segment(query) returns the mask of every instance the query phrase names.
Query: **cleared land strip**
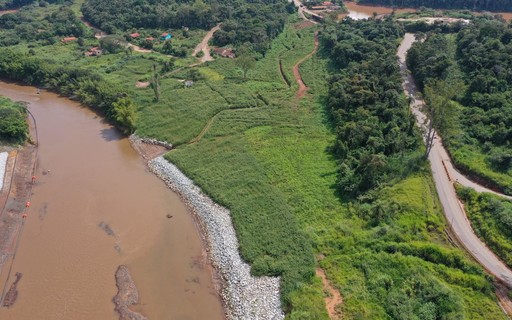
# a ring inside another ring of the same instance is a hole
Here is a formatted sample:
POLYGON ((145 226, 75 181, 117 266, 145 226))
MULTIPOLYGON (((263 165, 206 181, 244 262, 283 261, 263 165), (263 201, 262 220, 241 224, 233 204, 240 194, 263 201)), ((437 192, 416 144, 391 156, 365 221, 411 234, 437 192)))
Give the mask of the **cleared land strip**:
POLYGON ((300 70, 299 69, 301 64, 314 55, 317 51, 319 46, 318 31, 314 33, 314 47, 313 51, 297 62, 293 68, 293 73, 297 83, 298 83, 299 87, 298 92, 297 90, 296 97, 299 99, 303 97, 308 89, 309 89, 304 83, 300 74, 300 70))
MULTIPOLYGON (((446 218, 451 228, 458 239, 462 243, 466 249, 478 262, 501 282, 512 289, 512 271, 476 236, 461 204, 457 197, 453 184, 453 177, 450 173, 449 167, 447 164, 447 153, 443 146, 440 138, 436 133, 437 138, 429 155, 433 176, 438 194, 443 207, 446 218)), ((417 96, 418 90, 406 66, 405 60, 407 52, 415 41, 415 35, 407 32, 398 50, 399 63, 403 78, 403 87, 407 96, 411 96, 415 98, 411 106, 413 114, 415 115, 418 126, 422 127, 425 123, 426 116, 421 110, 424 104, 423 100, 417 96)), ((478 191, 483 189, 489 190, 480 186, 478 191)))

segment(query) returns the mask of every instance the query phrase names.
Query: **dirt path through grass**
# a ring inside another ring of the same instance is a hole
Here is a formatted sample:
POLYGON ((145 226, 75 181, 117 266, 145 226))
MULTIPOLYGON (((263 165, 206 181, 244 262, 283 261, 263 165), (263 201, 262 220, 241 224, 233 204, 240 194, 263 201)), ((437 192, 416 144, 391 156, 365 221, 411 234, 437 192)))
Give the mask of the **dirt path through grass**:
POLYGON ((203 39, 196 47, 191 55, 195 56, 201 51, 205 54, 200 58, 199 58, 201 63, 203 63, 207 61, 211 61, 215 60, 211 57, 210 53, 210 49, 208 45, 208 43, 211 39, 212 38, 214 33, 220 29, 221 25, 221 23, 219 23, 209 31, 208 32, 203 39))
POLYGON ((299 86, 299 88, 296 94, 296 99, 301 99, 309 88, 305 85, 300 74, 300 70, 299 69, 301 64, 314 55, 317 51, 319 46, 318 31, 314 33, 314 39, 315 45, 313 51, 297 62, 293 68, 293 73, 296 80, 299 86))
POLYGON ((14 13, 15 13, 19 10, 17 9, 13 9, 9 10, 0 10, 0 16, 5 14, 14 13))
POLYGON ((321 278, 324 291, 329 294, 325 299, 326 306, 329 316, 330 320, 337 320, 342 319, 342 315, 336 308, 343 303, 342 297, 339 291, 333 287, 327 278, 324 270, 320 268, 316 268, 316 275, 321 278))

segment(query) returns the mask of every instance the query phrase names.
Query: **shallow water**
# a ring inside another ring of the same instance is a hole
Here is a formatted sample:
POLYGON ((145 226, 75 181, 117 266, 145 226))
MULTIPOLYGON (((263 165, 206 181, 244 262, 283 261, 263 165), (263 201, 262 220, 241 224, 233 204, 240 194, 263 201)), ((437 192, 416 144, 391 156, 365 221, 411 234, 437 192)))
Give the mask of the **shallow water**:
MULTIPOLYGON (((0 95, 30 103, 29 108, 36 118, 39 137, 38 178, 34 188, 27 220, 12 272, 23 272, 23 277, 18 286, 19 295, 16 304, 9 309, 0 308, 0 319, 85 319, 118 319, 111 299, 117 292, 114 275, 119 264, 127 265, 139 290, 140 303, 132 309, 142 313, 150 319, 223 319, 223 310, 212 279, 211 267, 206 259, 200 235, 192 217, 177 195, 168 190, 162 182, 148 171, 138 154, 132 149, 127 139, 121 136, 118 131, 93 112, 68 99, 46 92, 36 95, 36 88, 0 82, 0 95), (102 222, 110 227, 114 234, 110 235, 98 225, 102 222)), ((0 279, 3 287, 9 261, 0 279)))

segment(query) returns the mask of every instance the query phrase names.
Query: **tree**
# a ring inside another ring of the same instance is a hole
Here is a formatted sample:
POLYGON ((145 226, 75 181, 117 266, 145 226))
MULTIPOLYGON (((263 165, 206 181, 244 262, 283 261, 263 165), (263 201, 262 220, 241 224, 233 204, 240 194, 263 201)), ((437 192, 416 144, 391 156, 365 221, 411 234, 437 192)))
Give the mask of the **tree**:
POLYGON ((166 40, 163 45, 161 50, 162 52, 162 53, 171 55, 172 53, 173 55, 173 48, 170 40, 166 40))
POLYGON ((133 51, 134 50, 132 46, 128 46, 126 47, 125 47, 124 51, 126 58, 128 58, 132 55, 133 51))
POLYGON ((121 98, 113 103, 114 111, 114 117, 117 122, 122 126, 125 133, 133 133, 135 130, 135 125, 137 117, 136 108, 135 104, 128 98, 121 98))
POLYGON ((100 45, 104 51, 105 51, 109 53, 117 53, 123 50, 125 46, 125 42, 123 38, 119 36, 106 36, 100 39, 100 45))
POLYGON ((433 146, 436 133, 436 131, 443 135, 445 142, 449 142, 451 135, 456 127, 455 124, 456 123, 457 109, 455 104, 452 100, 460 91, 460 85, 456 83, 452 85, 447 84, 445 81, 435 81, 434 83, 426 86, 425 89, 425 106, 424 110, 427 116, 426 123, 426 131, 425 135, 426 147, 425 156, 427 158, 433 146))
POLYGON ((243 74, 243 78, 245 79, 249 70, 254 68, 256 63, 255 59, 254 58, 250 53, 251 52, 246 52, 241 55, 237 58, 236 59, 236 65, 242 70, 243 74))
POLYGON ((25 120, 25 114, 24 109, 22 105, 13 103, 7 99, 0 97, 0 140, 4 140, 10 142, 22 144, 28 136, 28 126, 25 120))
POLYGON ((156 70, 156 64, 153 64, 153 70, 152 77, 150 81, 150 87, 153 89, 155 97, 155 101, 157 101, 158 102, 160 98, 160 77, 156 70))

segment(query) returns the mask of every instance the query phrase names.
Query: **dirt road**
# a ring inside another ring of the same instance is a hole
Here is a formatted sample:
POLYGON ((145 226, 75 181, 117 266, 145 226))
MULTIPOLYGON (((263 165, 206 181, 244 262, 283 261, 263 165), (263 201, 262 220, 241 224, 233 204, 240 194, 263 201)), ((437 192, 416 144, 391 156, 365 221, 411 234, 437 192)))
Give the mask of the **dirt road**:
MULTIPOLYGON (((509 288, 512 288, 512 271, 476 236, 462 206, 457 197, 453 184, 453 179, 459 177, 453 168, 441 141, 438 136, 429 155, 433 176, 438 194, 443 207, 446 218, 453 232, 469 253, 486 269, 509 288)), ((417 121, 418 126, 423 126, 425 121, 426 116, 420 110, 424 104, 423 100, 417 95, 418 91, 413 79, 406 67, 405 61, 406 53, 415 41, 414 34, 407 33, 398 50, 397 54, 399 58, 400 68, 402 72, 404 90, 407 96, 412 96, 415 98, 411 107, 417 121)), ((467 182, 469 186, 476 186, 473 182, 470 184, 468 179, 461 179, 462 184, 467 182)), ((488 190, 479 185, 477 190, 488 190)))
POLYGON ((318 32, 315 32, 314 37, 314 47, 313 51, 297 62, 293 68, 293 73, 296 80, 299 86, 299 88, 295 96, 299 99, 303 97, 308 89, 309 89, 304 83, 300 74, 300 70, 299 69, 301 64, 311 57, 317 52, 319 45, 318 32))
POLYGON ((9 10, 0 10, 0 16, 5 14, 14 13, 15 13, 19 10, 17 9, 13 9, 9 10))
POLYGON ((343 303, 343 299, 339 291, 333 287, 327 278, 324 270, 320 268, 316 268, 316 276, 320 278, 322 281, 324 291, 329 294, 324 298, 326 305, 327 310, 330 320, 337 320, 343 318, 341 313, 337 307, 343 303))
POLYGON ((195 56, 201 51, 205 54, 200 58, 200 62, 203 63, 207 61, 211 61, 215 60, 211 57, 210 53, 210 49, 208 45, 208 43, 213 36, 214 33, 220 29, 221 25, 221 23, 220 23, 214 27, 209 31, 208 32, 203 39, 196 47, 191 55, 195 56))
POLYGON ((314 20, 310 19, 307 18, 304 13, 306 13, 313 17, 315 17, 320 20, 324 18, 323 17, 312 11, 311 11, 304 6, 301 1, 297 0, 293 0, 294 5, 298 8, 298 11, 299 17, 303 19, 311 22, 315 24, 319 23, 318 22, 314 20))

